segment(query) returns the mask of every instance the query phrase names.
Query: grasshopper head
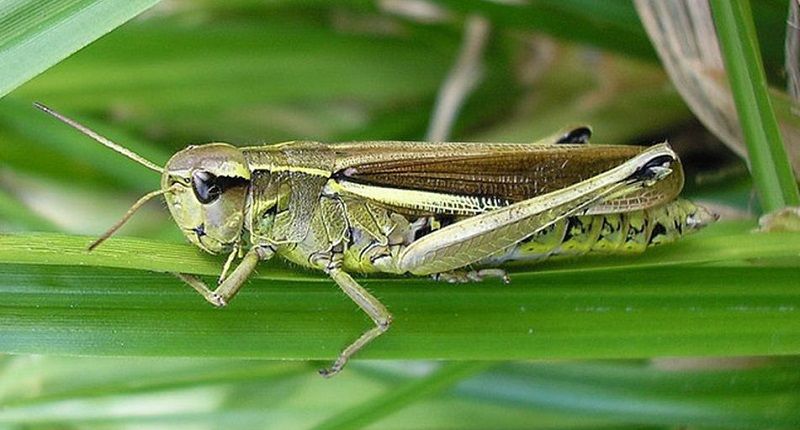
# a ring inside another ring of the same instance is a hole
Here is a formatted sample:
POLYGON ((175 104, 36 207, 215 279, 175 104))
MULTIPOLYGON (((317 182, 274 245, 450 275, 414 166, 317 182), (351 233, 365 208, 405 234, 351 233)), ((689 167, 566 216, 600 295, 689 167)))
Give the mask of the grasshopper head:
POLYGON ((53 116, 107 147, 162 175, 161 189, 147 194, 138 200, 119 221, 89 246, 89 250, 94 249, 115 233, 143 204, 155 197, 164 195, 173 218, 191 242, 210 253, 217 253, 230 250, 240 238, 243 225, 245 206, 251 175, 243 154, 235 147, 222 143, 214 143, 198 146, 191 146, 177 153, 162 167, 119 145, 72 119, 63 115, 40 103, 35 103, 36 107, 53 116))
POLYGON ((173 190, 164 195, 169 209, 175 221, 190 241, 207 252, 214 254, 229 250, 239 240, 243 225, 245 204, 251 175, 243 154, 236 147, 222 143, 212 143, 198 146, 191 146, 177 153, 167 162, 162 175, 162 190, 173 190))

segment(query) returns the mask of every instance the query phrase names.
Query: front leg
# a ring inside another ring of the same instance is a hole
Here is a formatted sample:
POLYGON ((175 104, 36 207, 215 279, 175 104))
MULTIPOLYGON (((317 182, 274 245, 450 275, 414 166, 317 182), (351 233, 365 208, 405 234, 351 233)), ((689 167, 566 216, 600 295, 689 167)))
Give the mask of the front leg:
POLYGON ((223 307, 230 301, 241 288, 252 273, 259 262, 271 258, 274 254, 274 249, 269 246, 254 246, 245 255, 240 263, 225 279, 215 290, 209 289, 205 283, 194 275, 179 273, 173 274, 185 282, 199 293, 210 303, 218 307, 223 307))

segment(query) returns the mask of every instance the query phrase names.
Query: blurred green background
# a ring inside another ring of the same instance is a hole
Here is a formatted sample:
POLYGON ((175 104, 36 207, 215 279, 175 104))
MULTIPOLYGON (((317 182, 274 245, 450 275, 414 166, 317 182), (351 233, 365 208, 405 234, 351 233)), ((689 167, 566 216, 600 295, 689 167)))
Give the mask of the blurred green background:
MULTIPOLYGON (((799 235, 787 233, 751 238, 758 207, 746 166, 699 123, 670 82, 630 0, 494 1, 349 0, 345 1, 187 0, 120 2, 77 0, 44 2, 5 0, 0 5, 0 81, 11 92, 0 100, 0 336, 0 365, 0 428, 442 428, 631 429, 800 428, 800 346, 799 235), (683 244, 640 258, 591 259, 515 269, 512 285, 443 286, 415 279, 367 280, 398 317, 396 326, 349 366, 340 377, 324 381, 314 370, 330 359, 368 323, 324 278, 275 263, 237 299, 246 302, 220 316, 170 276, 145 271, 183 270, 179 263, 149 263, 159 252, 209 275, 210 260, 181 243, 185 242, 162 205, 148 204, 120 233, 149 239, 145 242, 109 242, 109 252, 87 263, 67 255, 110 226, 139 195, 158 187, 159 177, 98 145, 31 107, 38 100, 79 120, 158 164, 188 144, 222 141, 244 146, 295 140, 435 140, 529 142, 569 125, 588 123, 594 127, 593 142, 646 144, 669 139, 684 161, 688 176, 685 194, 722 214, 723 222, 683 244), (145 12, 61 62, 84 38, 87 43, 145 8, 145 12), (437 114, 448 94, 462 101, 437 114), (568 358, 585 360, 519 362, 514 359, 568 358), (445 358, 456 361, 419 361, 414 358, 445 358), (63 233, 70 236, 40 236, 33 232, 63 233)), ((752 3, 768 79, 775 88, 785 88, 783 39, 788 6, 785 1, 765 0, 752 3)))

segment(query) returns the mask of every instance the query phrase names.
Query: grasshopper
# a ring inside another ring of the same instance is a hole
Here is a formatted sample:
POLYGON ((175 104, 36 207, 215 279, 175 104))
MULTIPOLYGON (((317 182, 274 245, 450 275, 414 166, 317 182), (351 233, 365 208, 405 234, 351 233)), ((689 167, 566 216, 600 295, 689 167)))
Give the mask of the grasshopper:
POLYGON ((532 144, 403 142, 381 141, 327 144, 309 141, 295 141, 267 146, 239 148, 222 142, 187 147, 173 155, 163 168, 41 104, 36 106, 108 147, 161 174, 161 188, 140 198, 116 224, 89 246, 93 249, 114 233, 146 201, 162 195, 177 225, 191 243, 211 254, 228 254, 216 287, 212 289, 194 275, 175 274, 213 305, 221 308, 231 301, 260 262, 278 255, 298 265, 323 271, 371 318, 375 325, 344 349, 330 368, 319 371, 324 377, 339 373, 351 356, 389 328, 393 317, 384 305, 350 276, 353 272, 425 275, 451 282, 477 281, 493 275, 509 281, 500 266, 507 261, 535 261, 554 256, 573 256, 587 253, 642 252, 647 246, 670 242, 716 219, 706 209, 677 197, 683 186, 683 173, 678 157, 666 142, 649 147, 588 145, 590 130, 582 126, 532 144))

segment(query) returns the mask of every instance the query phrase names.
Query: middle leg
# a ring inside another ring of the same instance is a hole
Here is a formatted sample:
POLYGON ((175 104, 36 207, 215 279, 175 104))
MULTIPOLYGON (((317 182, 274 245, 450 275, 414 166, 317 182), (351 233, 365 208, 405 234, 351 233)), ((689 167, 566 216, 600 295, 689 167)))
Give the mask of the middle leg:
POLYGON ((338 373, 346 364, 351 356, 360 350, 370 342, 388 330, 392 321, 392 316, 382 303, 361 286, 347 273, 337 267, 326 271, 337 284, 374 322, 375 326, 365 332, 355 341, 343 350, 330 368, 320 370, 320 374, 325 377, 330 377, 338 373))

